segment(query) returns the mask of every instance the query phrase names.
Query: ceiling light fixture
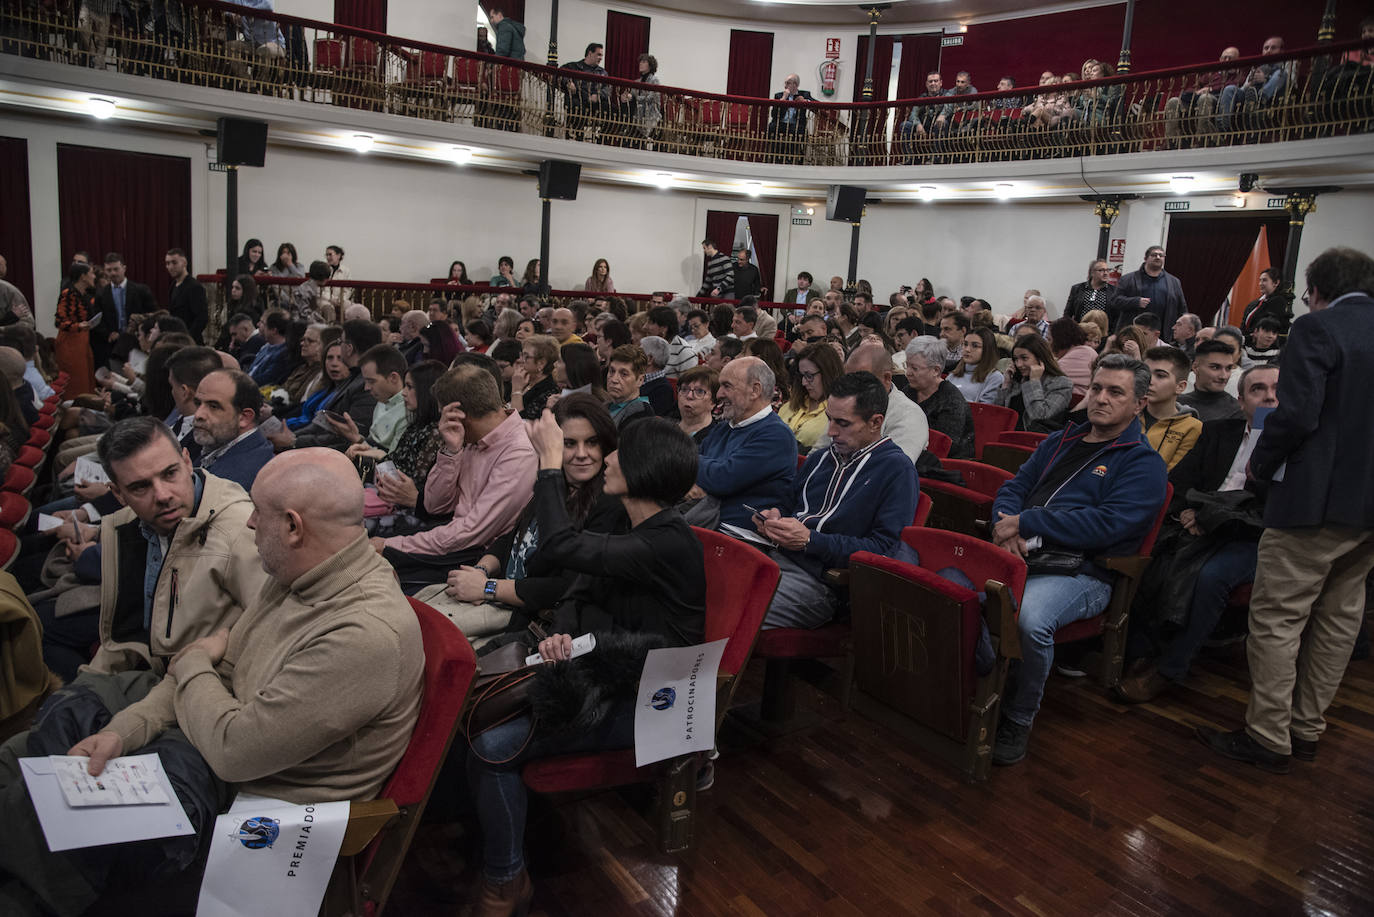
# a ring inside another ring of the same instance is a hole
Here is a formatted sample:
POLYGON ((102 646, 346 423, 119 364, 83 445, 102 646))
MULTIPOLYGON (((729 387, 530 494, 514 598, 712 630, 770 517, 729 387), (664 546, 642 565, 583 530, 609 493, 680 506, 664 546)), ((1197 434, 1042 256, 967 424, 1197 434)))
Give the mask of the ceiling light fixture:
POLYGON ((672 173, 660 172, 654 176, 654 181, 657 186, 662 189, 670 188, 674 184, 674 179, 672 173))
POLYGON ((371 134, 359 133, 352 135, 350 142, 351 147, 358 153, 367 153, 374 147, 374 138, 371 134))
POLYGON ((815 207, 807 207, 806 210, 807 215, 814 215, 815 211, 815 207))
POLYGON ((749 181, 751 182, 746 182, 745 187, 747 194, 752 197, 759 197, 762 191, 762 183, 758 181, 749 181))
POLYGON ((994 193, 998 200, 1006 201, 1012 198, 1015 193, 1015 188, 1013 184, 1009 183, 997 183, 994 188, 994 193))
POLYGON ((1195 189, 1197 185, 1197 179, 1192 175, 1172 175, 1169 182, 1171 191, 1176 194, 1186 194, 1195 189))
POLYGON ((462 146, 454 146, 450 148, 448 155, 452 162, 458 165, 465 165, 469 163, 473 156, 473 152, 471 148, 462 146))
POLYGON ((930 185, 923 185, 918 188, 917 195, 921 201, 929 202, 935 200, 938 190, 936 186, 930 185))
POLYGON ((111 99, 100 97, 89 97, 86 101, 86 106, 88 111, 93 117, 103 120, 112 116, 116 110, 116 103, 111 99))

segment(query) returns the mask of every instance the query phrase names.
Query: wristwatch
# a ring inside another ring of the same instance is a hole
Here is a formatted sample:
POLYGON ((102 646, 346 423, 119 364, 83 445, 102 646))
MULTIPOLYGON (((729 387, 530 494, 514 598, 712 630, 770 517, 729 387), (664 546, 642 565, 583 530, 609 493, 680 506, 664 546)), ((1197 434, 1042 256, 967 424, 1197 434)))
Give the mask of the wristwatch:
POLYGON ((487 580, 483 592, 485 597, 490 600, 494 600, 496 596, 497 584, 496 580, 487 580))

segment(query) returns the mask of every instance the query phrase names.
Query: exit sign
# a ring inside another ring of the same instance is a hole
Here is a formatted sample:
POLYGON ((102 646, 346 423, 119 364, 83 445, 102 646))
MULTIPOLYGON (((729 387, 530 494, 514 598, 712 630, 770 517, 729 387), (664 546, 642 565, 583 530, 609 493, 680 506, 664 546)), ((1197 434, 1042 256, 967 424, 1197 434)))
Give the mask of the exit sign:
POLYGON ((1278 197, 1267 198, 1266 205, 1266 209, 1285 209, 1285 198, 1278 197))
POLYGON ((1182 200, 1184 201, 1166 201, 1164 204, 1164 212, 1181 212, 1190 210, 1190 201, 1182 200))
POLYGON ((791 224, 797 226, 808 226, 812 225, 812 219, 807 217, 793 217, 791 220, 791 224))
POLYGON ((944 36, 941 40, 941 47, 950 47, 961 46, 963 45, 965 36, 961 35, 953 35, 951 36, 944 36))

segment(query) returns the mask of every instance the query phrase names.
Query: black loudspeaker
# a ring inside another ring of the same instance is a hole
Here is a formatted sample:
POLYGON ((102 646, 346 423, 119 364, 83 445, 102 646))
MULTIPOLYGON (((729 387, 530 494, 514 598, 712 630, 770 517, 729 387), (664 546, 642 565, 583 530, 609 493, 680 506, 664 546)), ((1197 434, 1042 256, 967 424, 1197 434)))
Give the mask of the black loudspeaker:
POLYGON ((555 160, 545 160, 540 163, 539 176, 539 195, 541 199, 576 200, 581 166, 577 163, 555 160))
POLYGON ((220 117, 217 123, 217 159, 220 164, 259 167, 264 166, 268 126, 266 122, 228 117, 220 117))
POLYGON ((856 223, 860 221, 865 203, 866 189, 861 187, 842 185, 830 185, 827 197, 827 220, 852 223, 856 223))

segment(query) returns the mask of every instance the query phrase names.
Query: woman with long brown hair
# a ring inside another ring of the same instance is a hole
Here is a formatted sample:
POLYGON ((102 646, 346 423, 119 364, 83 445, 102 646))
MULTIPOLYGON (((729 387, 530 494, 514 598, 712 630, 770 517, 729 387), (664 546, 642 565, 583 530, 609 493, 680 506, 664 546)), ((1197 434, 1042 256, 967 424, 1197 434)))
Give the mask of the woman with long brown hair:
POLYGON ((605 258, 600 258, 595 261, 592 271, 585 284, 586 291, 592 292, 613 293, 617 291, 609 273, 609 264, 605 258))
POLYGON ((1073 383, 1063 372, 1048 344, 1039 334, 1031 332, 1018 337, 1013 347, 1013 371, 1009 373, 999 394, 998 403, 1017 410, 1019 418, 1017 429, 1034 432, 1053 432, 1064 427, 1072 397, 1073 383))

